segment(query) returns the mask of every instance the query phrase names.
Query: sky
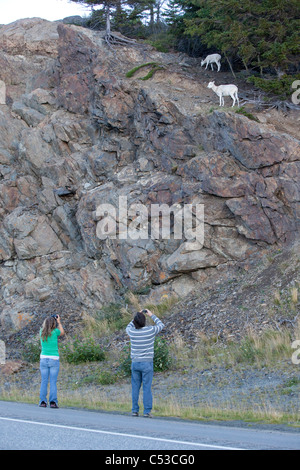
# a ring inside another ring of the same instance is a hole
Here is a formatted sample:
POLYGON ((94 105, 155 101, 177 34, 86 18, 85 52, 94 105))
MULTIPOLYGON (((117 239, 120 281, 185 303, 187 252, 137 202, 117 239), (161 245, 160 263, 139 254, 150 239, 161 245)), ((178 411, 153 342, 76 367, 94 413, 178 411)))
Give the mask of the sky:
POLYGON ((0 24, 8 24, 19 19, 37 17, 52 21, 63 19, 64 17, 77 15, 86 16, 90 13, 90 8, 85 7, 82 5, 77 4, 68 0, 0 0, 0 24))

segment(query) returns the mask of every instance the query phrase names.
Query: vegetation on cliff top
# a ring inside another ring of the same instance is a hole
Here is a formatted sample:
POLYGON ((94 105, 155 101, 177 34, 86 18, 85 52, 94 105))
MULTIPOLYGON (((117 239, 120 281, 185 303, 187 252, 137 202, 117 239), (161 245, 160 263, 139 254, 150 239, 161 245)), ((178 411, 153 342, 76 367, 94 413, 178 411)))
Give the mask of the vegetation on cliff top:
POLYGON ((279 79, 283 73, 295 73, 298 67, 300 51, 300 22, 299 17, 300 9, 298 0, 247 0, 241 3, 236 0, 225 0, 218 2, 210 0, 71 0, 77 3, 84 3, 93 7, 93 11, 87 21, 87 26, 96 29, 104 29, 109 19, 109 26, 131 38, 144 39, 156 46, 161 52, 172 48, 196 56, 204 55, 209 52, 220 52, 230 68, 234 62, 235 68, 258 71, 262 76, 265 72, 276 73, 279 79))

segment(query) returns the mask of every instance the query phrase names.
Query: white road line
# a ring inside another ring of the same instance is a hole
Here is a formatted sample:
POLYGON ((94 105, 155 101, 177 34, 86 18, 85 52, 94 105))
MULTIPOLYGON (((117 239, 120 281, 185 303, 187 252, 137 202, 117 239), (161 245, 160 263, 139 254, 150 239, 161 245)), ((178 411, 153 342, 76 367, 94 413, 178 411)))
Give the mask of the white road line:
POLYGON ((163 442, 186 445, 208 448, 214 449, 231 450, 245 450, 243 449, 216 445, 212 445, 201 443, 168 439, 145 436, 130 434, 98 430, 78 427, 62 425, 40 422, 12 418, 0 417, 0 420, 16 422, 45 426, 79 431, 86 432, 91 432, 95 433, 111 435, 116 436, 137 438, 141 439, 148 440, 163 442))

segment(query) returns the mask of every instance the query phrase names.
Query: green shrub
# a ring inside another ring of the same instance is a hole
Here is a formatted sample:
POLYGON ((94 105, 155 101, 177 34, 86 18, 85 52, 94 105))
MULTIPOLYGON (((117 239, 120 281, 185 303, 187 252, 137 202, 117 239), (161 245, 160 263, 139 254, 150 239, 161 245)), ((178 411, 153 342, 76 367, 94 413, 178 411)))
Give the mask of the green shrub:
POLYGON ((40 358, 41 348, 40 340, 37 340, 33 342, 29 342, 25 343, 22 353, 22 355, 23 359, 31 363, 39 362, 40 358))
POLYGON ((300 79, 300 73, 292 76, 285 75, 280 78, 269 79, 256 76, 252 76, 247 79, 248 82, 268 93, 270 93, 279 96, 280 99, 286 99, 290 97, 292 93, 292 89, 291 87, 293 82, 300 79))
POLYGON ((69 363, 77 364, 83 362, 103 361, 105 357, 105 353, 99 345, 95 343, 94 339, 90 337, 84 338, 86 339, 81 339, 76 336, 71 340, 60 347, 62 359, 69 363))
POLYGON ((94 373, 83 378, 80 382, 80 386, 87 384, 105 385, 109 385, 114 384, 117 380, 118 379, 117 375, 109 371, 104 370, 102 371, 98 371, 94 373))
POLYGON ((131 363, 130 350, 130 346, 128 345, 126 345, 123 349, 121 353, 120 360, 119 371, 121 372, 126 376, 130 376, 131 374, 131 363))
POLYGON ((114 384, 117 380, 117 376, 114 374, 108 371, 103 371, 101 372, 100 372, 97 378, 97 383, 101 385, 109 385, 114 384))
POLYGON ((167 341, 160 337, 155 338, 154 349, 154 371, 161 371, 168 370, 171 366, 172 360, 167 341))

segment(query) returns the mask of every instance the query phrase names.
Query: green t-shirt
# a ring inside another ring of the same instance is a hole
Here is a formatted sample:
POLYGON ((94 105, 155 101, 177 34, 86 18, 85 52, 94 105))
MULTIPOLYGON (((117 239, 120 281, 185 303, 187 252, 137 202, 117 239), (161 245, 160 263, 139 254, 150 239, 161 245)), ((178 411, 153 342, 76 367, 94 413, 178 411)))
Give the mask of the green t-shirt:
POLYGON ((52 332, 50 336, 49 335, 46 341, 44 341, 41 337, 41 330, 40 333, 41 345, 42 349, 41 351, 41 355, 48 356, 59 356, 58 347, 58 343, 57 339, 60 334, 60 330, 56 327, 52 332))

